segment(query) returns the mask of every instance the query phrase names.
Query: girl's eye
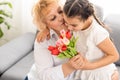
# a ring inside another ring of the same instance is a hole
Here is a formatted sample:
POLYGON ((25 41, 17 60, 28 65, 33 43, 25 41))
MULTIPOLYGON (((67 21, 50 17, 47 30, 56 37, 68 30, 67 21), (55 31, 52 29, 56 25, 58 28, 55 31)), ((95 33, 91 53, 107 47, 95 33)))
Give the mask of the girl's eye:
POLYGON ((76 27, 78 25, 72 25, 70 26, 76 27))

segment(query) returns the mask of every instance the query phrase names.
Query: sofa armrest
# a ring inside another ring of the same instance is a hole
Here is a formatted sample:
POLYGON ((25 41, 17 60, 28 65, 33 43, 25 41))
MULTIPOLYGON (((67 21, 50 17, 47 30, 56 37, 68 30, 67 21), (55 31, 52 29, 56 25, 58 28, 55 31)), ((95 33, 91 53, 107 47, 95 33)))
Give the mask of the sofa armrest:
POLYGON ((35 34, 33 33, 27 33, 23 35, 13 40, 12 40, 4 45, 0 47, 0 75, 14 64, 19 60, 26 55, 31 51, 32 51, 35 37, 35 34))

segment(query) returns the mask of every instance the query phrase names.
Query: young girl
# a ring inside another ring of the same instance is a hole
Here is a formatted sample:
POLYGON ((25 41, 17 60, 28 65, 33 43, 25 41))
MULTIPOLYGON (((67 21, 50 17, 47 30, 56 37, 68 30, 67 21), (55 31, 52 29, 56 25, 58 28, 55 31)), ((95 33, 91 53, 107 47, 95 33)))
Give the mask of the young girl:
POLYGON ((82 67, 76 68, 76 67, 74 68, 82 70, 78 73, 79 75, 80 76, 76 76, 81 78, 81 80, 111 80, 111 77, 113 73, 116 69, 115 65, 112 63, 118 60, 119 56, 117 51, 115 47, 109 37, 109 34, 107 30, 105 30, 105 26, 100 22, 99 21, 96 17, 94 13, 94 11, 93 6, 87 1, 89 0, 67 0, 64 7, 64 17, 66 24, 68 27, 68 29, 73 30, 73 34, 74 36, 78 36, 79 38, 77 46, 76 46, 78 51, 81 54, 87 59, 83 65, 82 63, 82 67))
POLYGON ((75 58, 70 61, 70 65, 76 69, 76 70, 80 70, 76 72, 76 79, 87 80, 118 80, 118 77, 115 78, 117 79, 112 79, 111 77, 114 72, 117 69, 116 66, 112 63, 118 60, 119 58, 118 52, 115 47, 113 43, 109 37, 109 33, 108 32, 105 28, 106 28, 105 25, 100 22, 96 17, 94 13, 94 9, 92 5, 87 1, 89 0, 67 0, 65 4, 63 9, 64 13, 64 17, 65 23, 69 30, 73 31, 73 34, 75 37, 79 37, 79 39, 76 46, 77 50, 80 54, 80 55, 84 57, 84 63, 79 60, 78 57, 75 58))

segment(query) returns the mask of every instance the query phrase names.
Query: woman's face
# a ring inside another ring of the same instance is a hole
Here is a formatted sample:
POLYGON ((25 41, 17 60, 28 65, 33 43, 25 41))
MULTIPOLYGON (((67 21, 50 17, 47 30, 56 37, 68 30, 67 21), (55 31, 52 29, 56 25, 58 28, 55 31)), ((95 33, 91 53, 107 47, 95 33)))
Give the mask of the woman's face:
POLYGON ((61 29, 65 29, 66 28, 64 24, 63 15, 63 11, 62 11, 60 6, 56 3, 54 3, 50 5, 49 8, 50 11, 49 12, 46 16, 45 19, 45 23, 46 21, 47 27, 48 27, 56 31, 60 31, 61 29))

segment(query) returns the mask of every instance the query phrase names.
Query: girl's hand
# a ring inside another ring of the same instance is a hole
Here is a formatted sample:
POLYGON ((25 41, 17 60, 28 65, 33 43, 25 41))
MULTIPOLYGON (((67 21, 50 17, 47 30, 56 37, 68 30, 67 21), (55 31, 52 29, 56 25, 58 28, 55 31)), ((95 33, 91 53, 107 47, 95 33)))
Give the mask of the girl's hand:
POLYGON ((77 70, 90 70, 95 68, 93 67, 91 62, 89 62, 86 58, 79 54, 75 56, 69 60, 69 64, 77 70))
POLYGON ((36 37, 38 42, 41 42, 45 40, 45 39, 49 40, 50 38, 50 30, 47 28, 45 29, 41 32, 39 32, 37 33, 37 37, 36 37))
POLYGON ((114 73, 113 73, 111 78, 113 79, 111 80, 119 80, 119 74, 118 70, 115 70, 114 73))
POLYGON ((82 56, 79 54, 70 59, 68 63, 77 70, 78 70, 84 67, 85 63, 83 56, 82 56))

